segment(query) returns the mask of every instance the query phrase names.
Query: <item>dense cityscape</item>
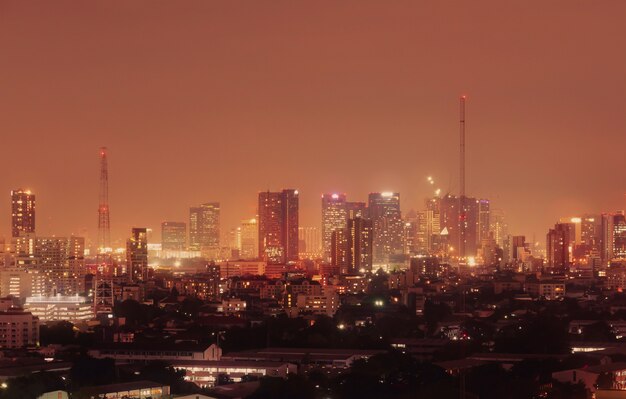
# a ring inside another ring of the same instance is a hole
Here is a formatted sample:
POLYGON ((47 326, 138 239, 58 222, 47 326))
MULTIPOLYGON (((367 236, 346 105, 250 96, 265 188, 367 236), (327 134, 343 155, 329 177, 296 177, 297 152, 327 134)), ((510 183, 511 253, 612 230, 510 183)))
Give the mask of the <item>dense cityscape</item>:
POLYGON ((37 236, 37 193, 18 188, 10 193, 12 237, 2 243, 0 345, 5 352, 2 396, 44 395, 43 387, 57 384, 58 392, 72 392, 74 397, 165 397, 201 393, 209 398, 252 397, 374 397, 411 397, 415 392, 440 397, 500 397, 512 382, 525 385, 510 397, 602 397, 603 391, 626 390, 626 345, 620 341, 626 330, 623 289, 626 285, 626 219, 623 211, 563 216, 546 231, 545 246, 509 231, 503 212, 491 209, 490 199, 454 195, 435 188, 420 210, 402 214, 398 192, 372 192, 365 201, 350 201, 345 193, 328 193, 321 195, 321 226, 299 226, 299 190, 259 191, 257 213, 221 238, 220 202, 207 202, 190 208, 188 221, 162 221, 159 242, 152 228, 133 227, 123 248, 111 247, 108 154, 104 147, 99 151, 100 181, 97 242, 91 244, 82 237, 37 236), (480 385, 497 373, 507 385, 480 385))
POLYGON ((626 147, 625 2, 404 1, 350 0, 339 2, 283 1, 29 1, 0 0, 0 128, 2 135, 0 194, 0 399, 626 399, 626 147))

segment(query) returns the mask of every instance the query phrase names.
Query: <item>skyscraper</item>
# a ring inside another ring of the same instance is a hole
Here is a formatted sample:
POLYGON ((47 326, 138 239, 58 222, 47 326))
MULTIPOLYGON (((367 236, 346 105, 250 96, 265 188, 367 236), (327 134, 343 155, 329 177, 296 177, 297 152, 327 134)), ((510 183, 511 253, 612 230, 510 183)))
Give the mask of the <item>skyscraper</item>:
POLYGON ((613 215, 613 232, 612 249, 613 259, 626 259, 626 218, 623 212, 613 215))
POLYGON ((373 225, 373 264, 386 263, 390 261, 390 256, 395 255, 403 254, 404 246, 403 242, 404 234, 404 229, 400 207, 400 193, 385 192, 381 193, 369 193, 368 209, 369 217, 372 221, 373 225))
POLYGON ((487 199, 479 199, 478 202, 478 234, 477 243, 482 243, 482 240, 489 238, 490 226, 490 201, 487 199))
POLYGON ((323 253, 326 258, 330 257, 332 232, 338 229, 345 229, 347 225, 346 194, 322 194, 322 235, 323 253))
POLYGON ((320 229, 316 227, 299 227, 299 250, 302 258, 316 258, 320 256, 322 246, 322 242, 321 238, 320 229))
POLYGON ((279 192, 260 192, 258 198, 258 223, 259 255, 270 263, 280 263, 294 261, 298 260, 298 247, 299 207, 298 190, 286 189, 279 192))
POLYGON ((547 235, 546 247, 547 263, 550 267, 563 270, 569 267, 571 259, 571 249, 574 242, 574 226, 569 223, 556 223, 553 229, 550 229, 547 235))
POLYGON ((331 239, 331 264, 339 270, 341 274, 346 274, 351 272, 351 268, 348 259, 348 234, 347 229, 337 229, 332 232, 331 239))
POLYGON ((251 219, 242 220, 240 228, 240 257, 243 259, 256 259, 258 256, 258 226, 257 219, 253 218, 251 219))
POLYGON ((161 233, 162 251, 182 251, 186 249, 187 233, 186 224, 183 222, 162 222, 161 227, 161 233))
POLYGON ((492 210, 490 217, 490 230, 493 234, 493 237, 498 247, 502 248, 504 247, 504 243, 508 235, 508 226, 505 220, 505 216, 503 211, 499 210, 492 210))
POLYGON ((35 233, 35 195, 28 190, 19 189, 11 191, 12 211, 12 237, 18 237, 23 234, 30 234, 35 233))
POLYGON ((412 210, 405 216, 404 222, 404 232, 405 254, 414 254, 418 252, 418 240, 420 237, 420 224, 419 215, 416 211, 412 210))
POLYGON ((189 249, 195 251, 214 251, 219 248, 220 242, 220 202, 202 203, 199 207, 190 207, 189 234, 189 249))
POLYGON ((465 223, 465 228, 464 243, 465 257, 476 257, 478 241, 479 203, 475 198, 464 197, 465 219, 461 221, 461 215, 459 211, 460 201, 458 197, 451 195, 446 195, 440 199, 440 229, 446 229, 449 235, 448 241, 450 245, 452 254, 456 256, 460 256, 459 249, 461 241, 460 228, 460 223, 465 223))
POLYGON ((348 220, 347 237, 347 264, 349 268, 348 273, 365 272, 372 272, 373 256, 373 224, 371 220, 358 217, 348 220))
POLYGON ((79 237, 71 236, 68 240, 68 272, 63 274, 65 279, 63 283, 64 287, 64 293, 67 295, 76 294, 85 292, 85 288, 84 284, 86 271, 85 266, 85 260, 84 256, 85 250, 85 241, 84 237, 79 237))
POLYGON ((143 281, 147 280, 148 274, 148 253, 147 228, 132 228, 131 236, 127 241, 126 256, 127 254, 127 272, 131 281, 143 281))
POLYGON ((425 224, 421 228, 425 237, 427 251, 436 252, 441 248, 438 248, 439 239, 438 238, 441 233, 441 217, 440 212, 441 202, 441 198, 437 197, 426 199, 426 208, 424 217, 421 221, 425 224))
POLYGON ((369 216, 367 208, 367 204, 364 202, 354 202, 346 202, 346 219, 352 219, 358 217, 368 218, 369 216))

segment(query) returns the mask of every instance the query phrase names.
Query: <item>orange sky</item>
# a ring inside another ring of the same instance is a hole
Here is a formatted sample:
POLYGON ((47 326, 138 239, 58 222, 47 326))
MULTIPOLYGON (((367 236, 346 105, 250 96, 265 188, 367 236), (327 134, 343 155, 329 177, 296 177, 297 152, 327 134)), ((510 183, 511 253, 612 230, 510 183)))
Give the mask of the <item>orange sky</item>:
POLYGON ((10 189, 22 187, 37 191, 39 234, 87 234, 95 238, 98 194, 98 146, 110 148, 110 201, 113 238, 125 238, 133 225, 157 228, 162 220, 187 220, 188 206, 209 201, 222 202, 224 231, 255 212, 257 191, 293 187, 301 191, 301 225, 319 225, 320 193, 335 190, 348 193, 351 200, 365 200, 368 191, 401 191, 403 210, 422 208, 423 198, 431 193, 425 177, 432 175, 444 192, 458 190, 458 95, 468 94, 467 194, 491 198, 495 207, 506 210, 513 233, 533 235, 543 243, 546 229, 562 215, 623 209, 626 186, 626 0, 480 1, 90 1, 0 1, 0 94, 1 168, 0 235, 10 236, 10 189))

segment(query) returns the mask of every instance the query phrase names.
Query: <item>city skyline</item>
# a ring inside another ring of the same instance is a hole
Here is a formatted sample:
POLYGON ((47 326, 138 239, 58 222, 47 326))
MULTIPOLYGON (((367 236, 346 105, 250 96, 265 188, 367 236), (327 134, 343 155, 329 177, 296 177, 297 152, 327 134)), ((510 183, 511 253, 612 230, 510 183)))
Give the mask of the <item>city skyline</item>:
MULTIPOLYGON (((140 6, 126 5, 126 17, 98 4, 66 9, 43 3, 40 14, 21 3, 4 3, 0 39, 7 55, 0 64, 5 95, 0 101, 7 148, 18 148, 23 137, 30 137, 28 163, 12 150, 0 162, 11 173, 0 184, 1 193, 21 187, 37 193, 39 234, 97 236, 98 166, 96 155, 100 145, 109 147, 111 235, 122 244, 133 226, 147 226, 157 232, 162 221, 186 221, 188 207, 211 201, 222 203, 222 235, 256 213, 256 193, 291 186, 301 190, 301 226, 320 226, 319 194, 330 192, 346 193, 354 200, 365 201, 369 192, 390 191, 402 193, 402 212, 419 209, 432 190, 425 177, 432 175, 442 192, 458 193, 458 95, 467 93, 467 196, 491 199, 493 209, 504 210, 512 233, 539 237, 563 215, 610 212, 625 208, 623 166, 623 104, 625 55, 616 49, 625 28, 618 21, 626 6, 617 2, 598 7, 557 2, 542 5, 542 15, 522 5, 503 8, 496 1, 477 5, 420 5, 400 3, 386 7, 383 19, 373 2, 360 2, 356 14, 350 4, 333 8, 333 15, 301 5, 285 4, 280 13, 251 4, 253 20, 242 18, 240 5, 206 6, 199 2, 186 11, 173 6, 153 7, 149 15, 139 14, 140 6), (564 157, 571 166, 583 161, 587 168, 555 167, 564 157), (522 24, 533 25, 534 35, 520 35, 522 24), (565 23, 576 28, 566 33, 556 27, 565 23), (165 20, 172 38, 160 32, 165 20), (346 152, 347 145, 356 143, 359 151, 346 152), (429 41, 423 36, 439 25, 429 41), (125 59, 122 72, 115 56, 125 59), (43 56, 49 68, 38 68, 43 56), (543 207, 533 206, 539 195, 543 207), (88 43, 103 42, 96 50, 88 43), (290 137, 289 144, 274 144, 290 137)), ((0 236, 10 237, 7 201, 0 206, 0 236)))

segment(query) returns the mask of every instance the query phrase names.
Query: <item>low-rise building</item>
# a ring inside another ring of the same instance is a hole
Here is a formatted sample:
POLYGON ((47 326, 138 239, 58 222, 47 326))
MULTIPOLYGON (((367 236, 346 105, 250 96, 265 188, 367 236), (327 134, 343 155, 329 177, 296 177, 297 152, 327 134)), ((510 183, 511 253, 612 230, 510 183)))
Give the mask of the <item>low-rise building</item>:
POLYGON ((305 295, 301 294, 297 296, 296 305, 299 312, 304 313, 309 313, 315 315, 326 315, 330 317, 333 317, 339 307, 339 297, 337 294, 317 295, 305 295))
POLYGON ((175 361, 171 362, 172 366, 177 369, 185 371, 184 379, 193 382, 201 387, 211 387, 215 385, 219 375, 224 375, 234 382, 241 382, 244 376, 263 377, 274 377, 287 378, 289 374, 297 374, 297 365, 282 361, 240 361, 226 360, 212 361, 196 360, 194 361, 175 361))
POLYGON ((524 285, 525 290, 530 296, 538 298, 544 298, 547 300, 554 300, 562 298, 565 294, 565 285, 563 281, 553 280, 540 280, 536 281, 527 281, 524 285))
POLYGON ((613 382, 612 389, 626 390, 626 362, 619 362, 615 363, 603 364, 575 369, 564 370, 552 373, 552 378, 560 382, 576 384, 582 382, 589 391, 594 392, 597 388, 597 383, 598 377, 602 374, 608 374, 613 382))
POLYGON ((79 397, 100 398, 125 398, 148 399, 170 399, 170 386, 150 381, 135 381, 129 382, 105 385, 82 388, 79 392, 79 397))
POLYGON ((103 345, 97 348, 90 349, 88 353, 91 357, 98 358, 110 358, 117 360, 135 362, 144 362, 154 360, 173 361, 208 360, 212 361, 221 359, 221 348, 214 344, 208 345, 186 344, 188 343, 174 344, 150 344, 128 343, 113 343, 115 344, 103 345))
POLYGON ((238 362, 285 362, 301 365, 305 362, 310 365, 324 369, 342 369, 349 368, 355 360, 366 359, 377 354, 385 353, 385 350, 377 349, 341 349, 319 348, 291 348, 271 347, 268 348, 235 352, 231 352, 224 356, 221 360, 230 360, 238 362))
POLYGON ((39 319, 30 312, 18 311, 9 311, 0 312, 0 348, 20 348, 30 346, 35 346, 39 344, 39 319))
POLYGON ((94 318, 93 306, 89 303, 85 297, 77 296, 62 296, 58 295, 56 296, 46 297, 42 296, 38 297, 28 297, 24 306, 25 310, 32 312, 36 316, 43 322, 56 321, 69 321, 73 323, 90 320, 94 318))

